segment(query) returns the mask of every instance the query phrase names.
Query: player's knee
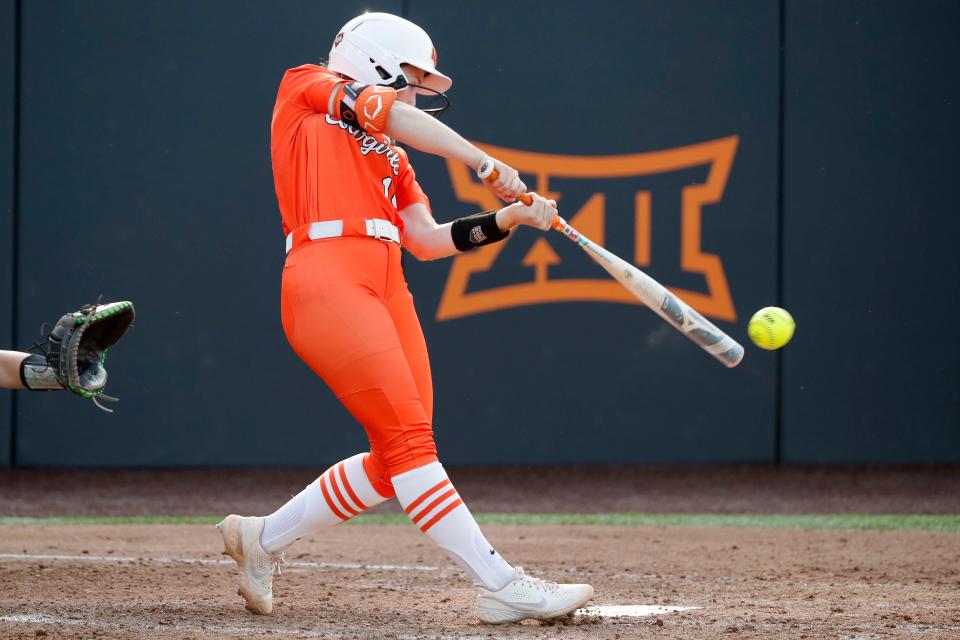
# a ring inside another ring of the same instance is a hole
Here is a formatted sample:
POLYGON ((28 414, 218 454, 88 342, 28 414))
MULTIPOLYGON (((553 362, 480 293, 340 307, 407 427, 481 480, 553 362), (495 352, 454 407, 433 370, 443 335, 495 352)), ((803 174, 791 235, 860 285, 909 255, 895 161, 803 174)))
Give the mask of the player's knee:
POLYGON ((433 435, 432 429, 428 423, 424 422, 423 424, 405 430, 402 438, 398 438, 383 450, 382 459, 391 477, 437 460, 437 450, 433 435))
POLYGON ((341 401, 364 426, 370 441, 371 451, 365 464, 371 482, 380 494, 393 496, 393 489, 386 484, 392 476, 436 460, 437 451, 430 420, 426 409, 420 400, 391 401, 381 389, 369 389, 340 396, 341 401))
POLYGON ((364 468, 373 487, 379 494, 387 498, 395 497, 395 493, 391 480, 394 476, 438 460, 436 446, 430 425, 425 421, 417 425, 405 425, 405 429, 402 433, 386 442, 372 443, 371 452, 364 460, 364 468))
POLYGON ((383 458, 374 451, 372 451, 363 458, 363 464, 364 470, 371 484, 376 492, 385 498, 389 499, 395 496, 395 492, 390 478, 391 478, 388 467, 383 458))

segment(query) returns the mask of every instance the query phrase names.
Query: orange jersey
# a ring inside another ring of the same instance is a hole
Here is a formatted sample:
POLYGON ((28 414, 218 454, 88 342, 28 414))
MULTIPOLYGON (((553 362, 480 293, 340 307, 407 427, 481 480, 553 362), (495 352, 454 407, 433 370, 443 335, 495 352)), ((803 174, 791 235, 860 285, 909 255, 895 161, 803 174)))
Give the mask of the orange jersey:
POLYGON ((271 124, 271 153, 276 192, 282 219, 284 234, 312 222, 335 220, 378 218, 388 220, 402 230, 404 226, 397 211, 419 201, 429 207, 429 201, 417 182, 405 150, 391 144, 384 135, 370 133, 336 119, 328 112, 331 93, 347 82, 322 66, 307 64, 287 71, 281 82, 271 124))

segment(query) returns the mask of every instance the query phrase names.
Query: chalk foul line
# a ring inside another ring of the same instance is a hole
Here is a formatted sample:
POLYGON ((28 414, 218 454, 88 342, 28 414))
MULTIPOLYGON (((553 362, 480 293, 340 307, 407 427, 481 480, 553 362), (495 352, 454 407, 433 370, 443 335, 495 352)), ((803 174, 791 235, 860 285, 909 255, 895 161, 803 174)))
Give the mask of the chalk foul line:
MULTIPOLYGON (((133 556, 60 555, 22 554, 0 553, 0 559, 13 560, 31 560, 129 563, 149 563, 199 565, 234 565, 233 559, 211 559, 133 556)), ((423 565, 366 564, 360 563, 334 563, 289 561, 284 563, 283 567, 304 568, 365 570, 408 571, 438 571, 439 567, 423 565)))
MULTIPOLYGON (((212 626, 208 624, 160 624, 140 623, 132 626, 143 631, 158 630, 171 630, 181 632, 212 632, 217 634, 289 636, 300 637, 348 638, 361 639, 377 637, 355 632, 342 633, 323 629, 311 630, 265 627, 221 626, 212 626)), ((596 605, 577 610, 576 615, 618 618, 629 617, 642 617, 672 613, 695 609, 700 607, 639 605, 596 605)), ((71 618, 46 614, 14 614, 0 616, 0 622, 57 626, 79 626, 115 629, 123 628, 129 630, 131 625, 102 620, 71 618)), ((464 636, 452 635, 434 636, 402 635, 403 640, 489 640, 492 636, 464 636)))

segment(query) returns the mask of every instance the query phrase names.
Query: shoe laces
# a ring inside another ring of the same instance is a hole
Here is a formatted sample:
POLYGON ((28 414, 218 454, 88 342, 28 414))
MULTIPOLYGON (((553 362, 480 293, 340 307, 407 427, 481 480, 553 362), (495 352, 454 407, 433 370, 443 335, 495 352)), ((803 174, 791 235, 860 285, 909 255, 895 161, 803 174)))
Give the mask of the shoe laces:
POLYGON ((516 568, 518 578, 520 578, 523 585, 529 588, 541 591, 545 593, 555 593, 559 587, 558 583, 526 575, 521 566, 516 568))
POLYGON ((283 552, 280 552, 279 555, 274 555, 262 550, 256 557, 255 565, 260 576, 265 577, 275 575, 282 575, 281 565, 286 563, 283 552))

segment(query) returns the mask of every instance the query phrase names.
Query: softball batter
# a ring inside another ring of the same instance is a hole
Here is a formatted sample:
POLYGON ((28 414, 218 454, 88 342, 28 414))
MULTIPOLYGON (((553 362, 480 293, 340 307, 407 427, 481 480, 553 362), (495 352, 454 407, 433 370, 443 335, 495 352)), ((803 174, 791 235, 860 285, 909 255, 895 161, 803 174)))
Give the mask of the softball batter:
POLYGON ((501 240, 518 224, 548 230, 556 216, 555 203, 533 193, 531 206, 519 203, 442 224, 436 222, 406 154, 393 140, 479 168, 492 162, 500 177, 487 187, 508 203, 527 190, 514 169, 489 157, 446 126, 415 107, 417 94, 443 94, 453 82, 436 69, 436 52, 428 35, 413 23, 389 14, 369 13, 349 21, 335 37, 326 67, 308 64, 287 71, 281 82, 271 124, 271 149, 276 190, 286 241, 287 257, 282 276, 281 312, 284 330, 293 349, 329 387, 366 430, 371 449, 337 463, 274 513, 265 517, 228 516, 219 524, 226 551, 240 567, 240 592, 252 612, 266 614, 272 611, 272 578, 285 548, 305 535, 346 520, 395 496, 412 521, 472 577, 479 590, 476 609, 482 622, 497 623, 562 616, 585 604, 595 593, 590 585, 560 585, 525 575, 521 568, 511 566, 490 546, 438 460, 432 429, 433 392, 427 348, 401 266, 401 246, 421 260, 437 259, 501 240))

